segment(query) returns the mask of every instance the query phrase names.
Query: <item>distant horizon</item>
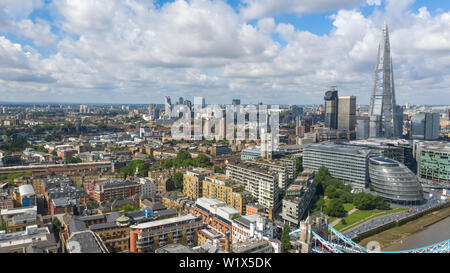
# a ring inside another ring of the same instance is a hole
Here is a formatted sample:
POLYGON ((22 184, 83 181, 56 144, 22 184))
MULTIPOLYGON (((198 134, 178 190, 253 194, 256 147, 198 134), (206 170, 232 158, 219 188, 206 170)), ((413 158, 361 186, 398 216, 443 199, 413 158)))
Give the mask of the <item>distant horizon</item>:
MULTIPOLYGON (((159 106, 164 106, 164 103, 148 103, 144 104, 140 103, 119 103, 97 102, 90 102, 92 103, 84 102, 38 102, 14 101, 10 102, 6 101, 0 101, 0 105, 17 104, 22 104, 31 105, 35 104, 46 105, 130 105, 147 106, 151 104, 155 104, 159 106)), ((294 105, 299 106, 319 106, 324 105, 324 103, 320 104, 274 104, 276 103, 268 104, 262 103, 265 105, 269 105, 292 106, 294 105)), ((409 105, 415 107, 418 106, 442 107, 450 107, 450 103, 448 104, 411 104, 409 105)), ((231 100, 230 103, 206 103, 206 105, 231 105, 231 100)), ((257 102, 253 103, 240 103, 243 105, 254 105, 258 104, 257 102)), ((357 106, 369 106, 369 104, 357 104, 357 106)), ((401 106, 406 106, 406 104, 397 104, 401 106)), ((174 103, 171 105, 175 105, 174 103)))

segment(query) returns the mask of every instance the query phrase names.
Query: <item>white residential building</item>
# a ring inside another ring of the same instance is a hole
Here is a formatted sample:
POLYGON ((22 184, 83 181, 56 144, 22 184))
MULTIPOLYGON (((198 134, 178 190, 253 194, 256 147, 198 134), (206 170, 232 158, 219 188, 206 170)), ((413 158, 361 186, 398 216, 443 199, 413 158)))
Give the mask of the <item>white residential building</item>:
POLYGON ((135 180, 141 185, 141 194, 143 197, 144 198, 151 198, 155 196, 157 191, 157 186, 155 180, 150 178, 139 178, 135 180))
POLYGON ((232 226, 232 233, 233 243, 243 242, 252 239, 263 239, 267 240, 273 238, 274 232, 274 227, 272 222, 271 222, 265 217, 259 214, 251 214, 234 219, 232 226))

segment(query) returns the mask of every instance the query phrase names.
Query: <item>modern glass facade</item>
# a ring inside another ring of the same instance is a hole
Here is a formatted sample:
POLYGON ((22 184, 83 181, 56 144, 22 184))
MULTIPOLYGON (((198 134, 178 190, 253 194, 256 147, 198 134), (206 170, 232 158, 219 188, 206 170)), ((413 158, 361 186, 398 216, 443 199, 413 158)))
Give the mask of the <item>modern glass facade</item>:
POLYGON ((426 140, 434 140, 439 138, 440 126, 440 113, 419 113, 414 115, 411 125, 411 139, 426 140))
POLYGON ((370 121, 370 137, 399 137, 402 133, 402 109, 396 105, 395 94, 395 90, 392 60, 390 50, 389 32, 387 24, 385 24, 383 30, 382 41, 379 46, 377 61, 374 77, 374 81, 370 103, 369 113, 370 121))
POLYGON ((382 157, 373 157, 369 159, 369 177, 375 191, 378 195, 387 199, 392 202, 421 202, 423 199, 423 191, 419 180, 406 166, 397 161, 382 157))
POLYGON ((341 96, 339 97, 338 108, 338 130, 341 130, 354 131, 356 126, 356 97, 354 96, 341 96))
POLYGON ((450 143, 446 142, 423 142, 418 144, 416 155, 418 164, 417 171, 417 176, 422 180, 428 182, 439 182, 450 183, 450 143))
POLYGON ((338 127, 338 92, 333 86, 330 90, 326 92, 324 97, 325 103, 325 127, 328 128, 333 129, 337 129, 338 127))
POLYGON ((328 168, 331 176, 341 180, 345 183, 349 184, 353 187, 362 188, 366 188, 368 181, 368 160, 371 150, 363 147, 328 143, 323 143, 319 144, 313 145, 304 148, 303 153, 303 168, 317 171, 322 166, 328 168))

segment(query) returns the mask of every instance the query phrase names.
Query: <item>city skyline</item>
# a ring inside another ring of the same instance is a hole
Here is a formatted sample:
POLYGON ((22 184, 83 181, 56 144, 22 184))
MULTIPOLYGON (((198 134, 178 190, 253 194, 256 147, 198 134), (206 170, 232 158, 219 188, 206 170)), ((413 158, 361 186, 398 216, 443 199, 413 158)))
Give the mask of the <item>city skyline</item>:
POLYGON ((337 86, 342 96, 357 96, 357 104, 368 105, 371 91, 378 44, 383 21, 389 22, 391 34, 391 44, 396 81, 398 104, 439 104, 450 99, 450 81, 444 76, 450 65, 447 55, 450 50, 450 38, 445 30, 450 26, 450 5, 444 1, 407 0, 397 1, 360 1, 356 0, 324 1, 314 4, 303 1, 280 1, 275 9, 269 1, 211 1, 207 0, 177 1, 129 1, 128 4, 108 1, 96 3, 34 0, 30 1, 1 1, 0 6, 0 94, 2 101, 18 102, 141 103, 163 103, 164 96, 179 97, 203 96, 212 104, 239 98, 245 103, 252 103, 255 96, 267 104, 322 104, 323 94, 330 86, 337 86))

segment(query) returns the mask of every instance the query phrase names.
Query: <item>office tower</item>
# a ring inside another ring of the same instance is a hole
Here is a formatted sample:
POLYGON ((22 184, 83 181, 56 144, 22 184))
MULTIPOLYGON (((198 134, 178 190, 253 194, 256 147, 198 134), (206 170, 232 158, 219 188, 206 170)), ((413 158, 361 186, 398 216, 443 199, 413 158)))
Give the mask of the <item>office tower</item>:
POLYGON ((379 137, 400 137, 402 132, 402 119, 400 113, 401 108, 396 105, 394 81, 392 60, 390 50, 389 34, 387 25, 385 22, 382 33, 382 41, 379 46, 376 68, 374 74, 374 82, 371 96, 369 112, 370 124, 370 137, 378 138, 379 137))
POLYGON ((356 97, 354 96, 340 96, 338 99, 338 129, 341 130, 355 131, 356 119, 356 97))
POLYGON ((334 86, 330 88, 330 90, 325 93, 325 127, 328 128, 333 129, 337 129, 338 127, 338 92, 334 86))
POLYGON ((233 106, 240 105, 240 99, 232 99, 232 104, 233 106))
POLYGON ((446 183, 450 183, 450 142, 428 141, 415 141, 415 154, 417 162, 417 174, 418 178, 422 181, 431 182, 446 183))
POLYGON ((359 147, 355 146, 330 143, 322 143, 308 146, 303 149, 303 168, 317 171, 322 166, 328 168, 331 176, 341 180, 345 183, 349 184, 353 187, 364 188, 368 185, 368 159, 372 153, 372 150, 364 147, 359 147))
POLYGON ((172 107, 171 100, 169 96, 166 96, 165 99, 165 115, 170 118, 171 116, 172 107))
POLYGON ((358 118, 356 121, 356 139, 367 139, 369 136, 369 118, 367 117, 358 117, 358 118))
POLYGON ((439 138, 440 128, 440 113, 422 113, 414 114, 411 125, 411 139, 424 140, 434 140, 439 138))
POLYGON ((186 100, 185 103, 186 106, 191 110, 192 110, 192 102, 190 100, 186 100))
POLYGON ((184 104, 184 100, 183 97, 180 97, 178 103, 179 105, 183 105, 184 104))
POLYGON ((87 105, 80 105, 80 113, 89 113, 89 109, 87 105))
POLYGON ((205 108, 206 106, 205 98, 203 96, 202 98, 202 108, 205 108))

